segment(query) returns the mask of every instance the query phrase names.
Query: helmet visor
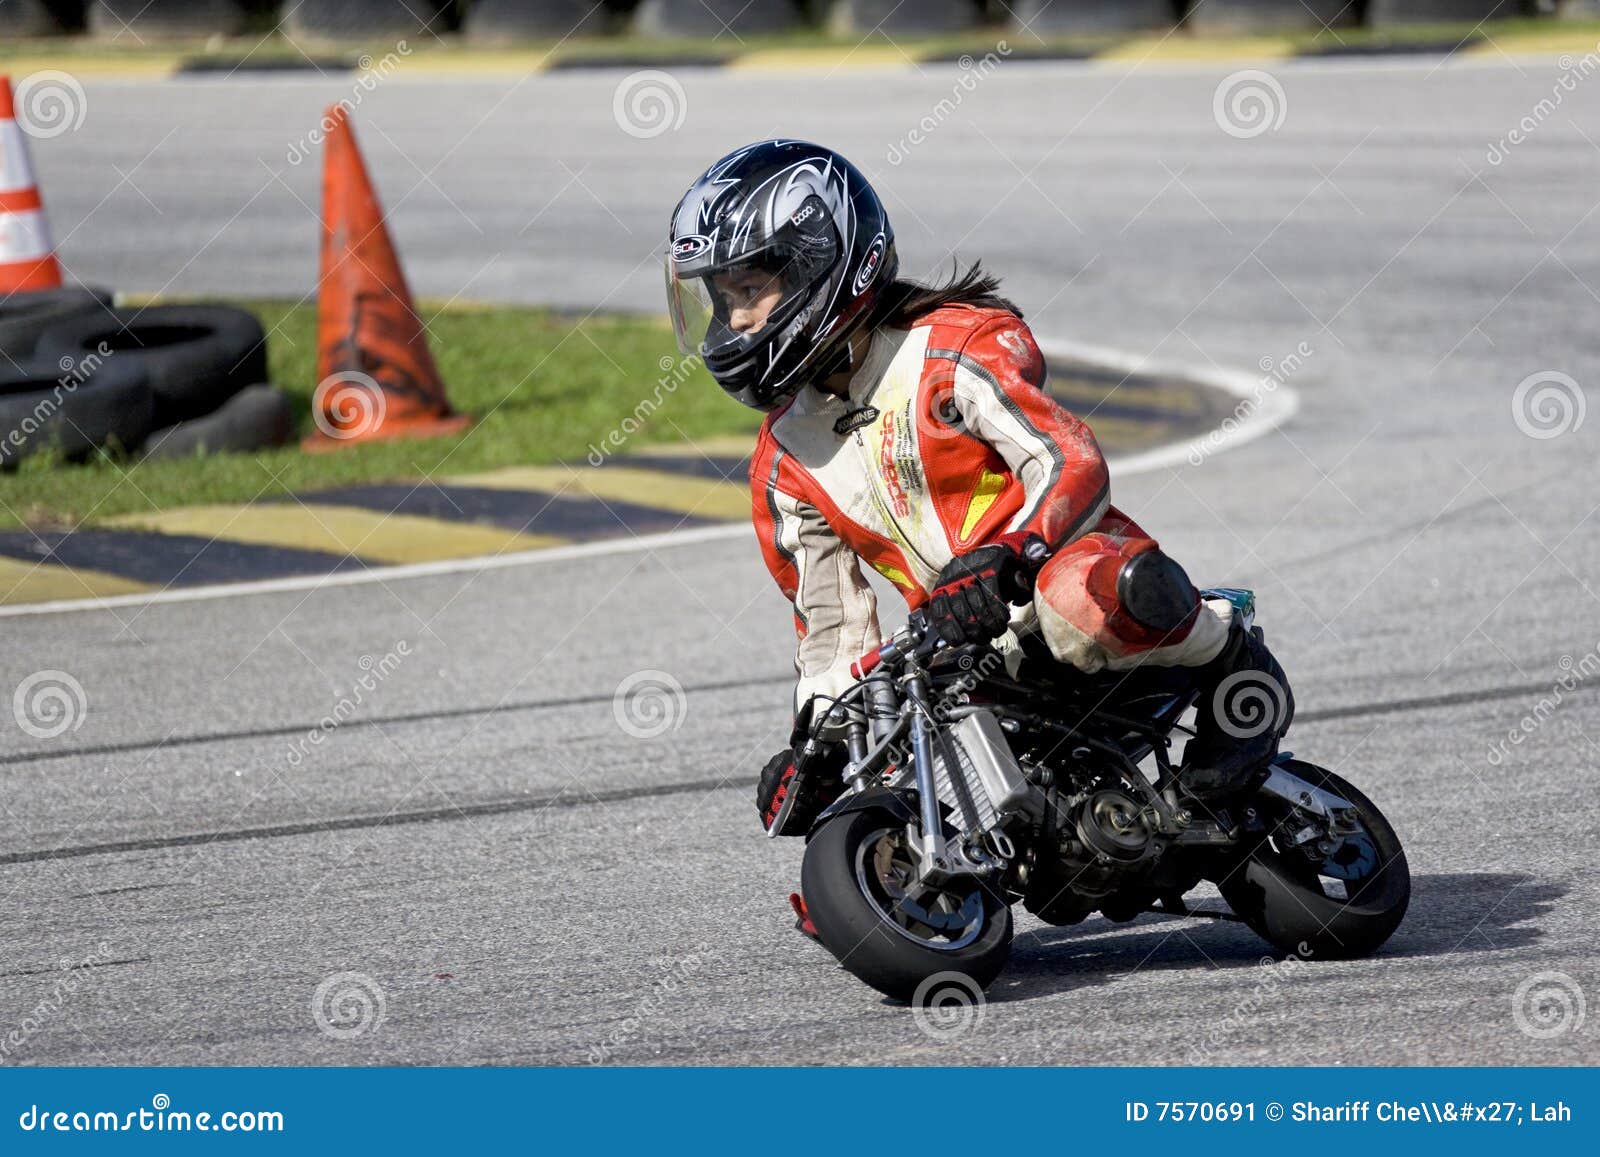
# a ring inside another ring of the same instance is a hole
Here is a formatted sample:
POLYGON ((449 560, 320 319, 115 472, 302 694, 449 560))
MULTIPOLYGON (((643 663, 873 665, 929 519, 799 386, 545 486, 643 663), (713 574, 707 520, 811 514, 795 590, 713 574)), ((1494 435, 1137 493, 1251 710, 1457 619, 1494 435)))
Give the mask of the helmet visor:
POLYGON ((757 259, 683 274, 669 258, 666 269, 668 305, 680 351, 714 360, 738 356, 772 339, 793 317, 807 296, 819 271, 809 262, 769 251, 757 259))

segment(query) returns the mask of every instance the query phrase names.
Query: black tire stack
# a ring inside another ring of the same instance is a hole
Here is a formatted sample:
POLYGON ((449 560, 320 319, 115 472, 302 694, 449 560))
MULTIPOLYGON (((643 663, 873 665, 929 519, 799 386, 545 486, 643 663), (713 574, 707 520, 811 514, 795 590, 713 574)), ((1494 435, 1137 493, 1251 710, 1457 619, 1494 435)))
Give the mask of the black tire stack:
POLYGON ((145 37, 163 38, 218 35, 238 36, 248 29, 252 15, 264 6, 249 0, 89 0, 86 13, 89 30, 98 36, 137 45, 145 37))
POLYGON ((246 450, 285 443, 293 434, 291 407, 283 394, 267 385, 266 336, 257 318, 243 310, 217 305, 152 306, 140 309, 114 308, 106 290, 76 288, 16 294, 0 303, 0 468, 10 468, 29 455, 52 450, 68 461, 84 460, 99 451, 126 455, 148 445, 152 456, 246 450))

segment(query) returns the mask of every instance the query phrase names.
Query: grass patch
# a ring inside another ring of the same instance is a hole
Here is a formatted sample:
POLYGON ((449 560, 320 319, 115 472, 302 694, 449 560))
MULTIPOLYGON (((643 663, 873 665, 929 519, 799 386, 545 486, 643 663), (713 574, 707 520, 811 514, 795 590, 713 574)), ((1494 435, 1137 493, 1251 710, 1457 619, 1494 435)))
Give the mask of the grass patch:
MULTIPOLYGON (((34 457, 0 479, 0 527, 73 525, 121 514, 203 503, 236 502, 344 485, 466 473, 510 465, 578 461, 627 420, 631 427, 641 401, 661 402, 626 443, 628 451, 649 444, 755 432, 761 416, 726 397, 699 366, 672 387, 677 351, 665 319, 601 316, 581 320, 550 310, 511 307, 464 307, 437 312, 429 322, 430 343, 454 407, 479 418, 467 432, 433 439, 352 445, 325 454, 304 454, 295 446, 257 453, 150 462, 102 461, 66 466, 34 457)), ((242 302, 268 327, 270 378, 294 397, 301 434, 312 433, 311 399, 316 383, 315 306, 280 302, 242 302)))

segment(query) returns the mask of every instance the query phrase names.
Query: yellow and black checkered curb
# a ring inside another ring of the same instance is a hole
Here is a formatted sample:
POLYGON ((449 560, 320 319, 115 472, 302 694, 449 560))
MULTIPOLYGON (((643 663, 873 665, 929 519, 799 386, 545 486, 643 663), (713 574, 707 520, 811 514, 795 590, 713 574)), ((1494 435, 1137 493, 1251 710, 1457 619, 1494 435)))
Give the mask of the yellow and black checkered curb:
MULTIPOLYGON (((878 42, 832 45, 765 46, 742 51, 709 44, 703 48, 652 52, 646 43, 624 47, 439 49, 410 53, 403 62, 403 74, 416 77, 479 77, 606 69, 717 69, 747 71, 889 69, 915 70, 942 64, 966 64, 992 51, 1011 61, 1125 65, 1171 62, 1209 63, 1378 58, 1400 56, 1552 56, 1600 51, 1600 29, 1587 26, 1508 30, 1466 26, 1420 39, 1413 36, 1299 39, 1269 36, 1236 37, 1151 34, 1094 42, 1019 43, 1015 38, 972 42, 955 47, 946 42, 932 47, 878 42)), ((161 51, 108 55, 40 50, 36 55, 21 45, 13 56, 0 55, 0 70, 14 77, 51 68, 82 76, 158 80, 180 76, 273 73, 332 75, 362 72, 373 58, 354 52, 281 54, 161 51)))
MULTIPOLYGON (((188 587, 336 574, 376 567, 431 563, 747 523, 752 512, 747 466, 754 435, 736 435, 557 464, 515 466, 419 481, 368 483, 245 503, 211 503, 118 515, 73 528, 0 530, 0 605, 101 598, 188 587)), ((1137 376, 1055 358, 1052 391, 1067 406, 1087 419, 1108 455, 1129 455, 1215 430, 1228 413, 1231 400, 1208 386, 1182 379, 1137 376)))

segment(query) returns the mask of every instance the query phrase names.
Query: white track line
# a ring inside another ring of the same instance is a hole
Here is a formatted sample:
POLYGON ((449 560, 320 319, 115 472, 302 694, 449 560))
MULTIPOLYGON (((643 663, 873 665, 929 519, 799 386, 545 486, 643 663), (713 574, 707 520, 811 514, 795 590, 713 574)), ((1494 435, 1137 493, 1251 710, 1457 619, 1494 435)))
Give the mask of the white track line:
MULTIPOLYGON (((0 618, 80 612, 329 588, 498 569, 753 537, 753 527, 745 522, 477 557, 375 567, 338 574, 310 575, 131 594, 92 599, 60 600, 0 607, 0 618)), ((1113 478, 1186 465, 1261 437, 1285 422, 1298 408, 1297 394, 1284 384, 1266 391, 1258 379, 1239 372, 1180 366, 1165 366, 1118 351, 1071 341, 1040 339, 1047 359, 1052 355, 1123 371, 1176 376, 1212 386, 1243 400, 1256 399, 1248 408, 1242 402, 1231 425, 1199 437, 1127 456, 1107 459, 1113 478)))

